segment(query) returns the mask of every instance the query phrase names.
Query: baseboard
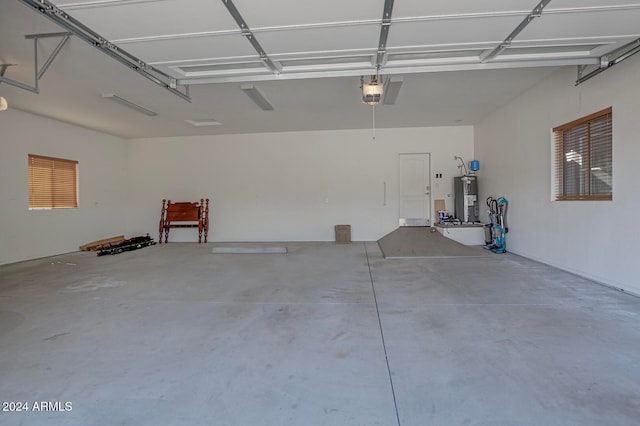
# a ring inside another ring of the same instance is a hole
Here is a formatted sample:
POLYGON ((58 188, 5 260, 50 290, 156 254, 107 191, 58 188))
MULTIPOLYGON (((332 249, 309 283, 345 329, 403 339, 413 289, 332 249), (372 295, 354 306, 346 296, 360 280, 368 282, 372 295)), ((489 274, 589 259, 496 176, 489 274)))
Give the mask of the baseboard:
POLYGON ((583 278, 611 289, 640 298, 640 293, 628 290, 624 288, 624 284, 616 282, 615 280, 606 281, 604 278, 584 273, 584 272, 553 263, 512 249, 508 248, 508 252, 522 257, 531 260, 556 268, 581 278, 583 278))

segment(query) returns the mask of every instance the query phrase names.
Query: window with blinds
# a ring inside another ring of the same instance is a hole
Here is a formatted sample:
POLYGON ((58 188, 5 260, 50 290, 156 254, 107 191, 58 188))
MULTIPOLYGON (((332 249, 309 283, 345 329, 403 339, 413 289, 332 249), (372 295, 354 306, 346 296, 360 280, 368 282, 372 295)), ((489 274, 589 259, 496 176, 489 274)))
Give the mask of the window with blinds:
POLYGON ((613 174, 612 153, 612 108, 608 108, 582 118, 554 128, 555 184, 555 200, 612 200, 612 178, 613 174))
POLYGON ((77 161, 28 154, 29 203, 29 209, 38 209, 78 208, 77 185, 77 161))

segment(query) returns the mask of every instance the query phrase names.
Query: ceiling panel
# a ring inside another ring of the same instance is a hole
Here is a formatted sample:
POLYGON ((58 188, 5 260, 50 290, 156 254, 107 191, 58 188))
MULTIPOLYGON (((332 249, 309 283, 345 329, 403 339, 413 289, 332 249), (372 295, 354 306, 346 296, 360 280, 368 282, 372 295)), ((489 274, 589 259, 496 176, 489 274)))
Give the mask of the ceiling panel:
POLYGON ((640 36, 640 9, 622 11, 590 12, 554 14, 547 14, 529 24, 519 36, 518 39, 552 39, 593 37, 598 38, 617 36, 640 36))
MULTIPOLYGON (((93 2, 93 7, 67 7, 68 13, 139 58, 190 84, 191 104, 141 76, 76 37, 71 37, 40 83, 39 95, 2 83, 0 93, 9 100, 9 106, 126 137, 142 137, 371 127, 371 108, 361 103, 360 75, 376 51, 384 0, 331 0, 311 2, 296 0, 233 0, 272 60, 283 62, 283 75, 275 76, 261 67, 256 51, 241 33, 221 0, 55 0, 56 5, 93 2), (276 109, 265 114, 240 89, 240 84, 221 77, 227 74, 244 76, 261 90, 276 109), (101 97, 105 93, 114 93, 157 112, 158 117, 146 117, 101 97), (222 125, 196 128, 183 120, 216 118, 222 125), (305 80, 288 80, 285 75, 308 70, 305 80), (189 80, 214 75, 218 79, 189 80), (195 84, 207 81, 225 81, 217 84, 195 84), (311 72, 336 69, 341 72, 311 72)), ((471 124, 559 69, 555 67, 454 71, 474 67, 481 50, 497 46, 528 14, 540 0, 396 0, 389 34, 387 72, 394 66, 402 66, 404 82, 396 105, 376 108, 376 125, 382 127, 428 126, 471 124), (418 67, 443 63, 443 67, 418 67)), ((540 19, 535 19, 496 60, 483 65, 513 67, 532 57, 557 57, 559 61, 533 62, 526 66, 554 64, 591 52, 591 63, 598 60, 597 55, 640 32, 640 0, 552 0, 540 19), (569 12, 567 8, 599 8, 593 12, 569 12)), ((23 38, 25 34, 63 31, 47 18, 14 0, 0 0, 0 61, 19 64, 7 70, 9 77, 27 83, 33 82, 32 42, 23 38)), ((42 58, 56 45, 56 39, 40 40, 42 58)), ((573 68, 566 79, 571 83, 575 73, 573 68)))
POLYGON ((269 55, 297 52, 342 51, 356 49, 376 49, 380 31, 380 25, 376 24, 313 28, 255 32, 257 39, 269 55))
POLYGON ((260 1, 250 0, 234 0, 234 3, 250 28, 315 24, 322 23, 369 20, 381 21, 384 4, 384 0, 326 0, 320 1, 280 0, 260 1))
POLYGON ((161 40, 150 42, 137 42, 120 44, 121 47, 130 53, 150 63, 167 62, 177 62, 206 59, 246 56, 257 56, 256 52, 245 38, 239 34, 228 34, 215 36, 161 40))
POLYGON ((501 41, 522 21, 522 17, 510 16, 496 18, 491 17, 468 19, 436 20, 405 22, 397 22, 392 24, 389 31, 388 48, 403 46, 439 45, 456 44, 473 44, 490 42, 497 43, 501 41))
MULTIPOLYGON (((67 9, 69 14, 111 41, 122 39, 186 33, 234 30, 239 29, 221 1, 203 0, 158 0, 156 1, 108 4, 91 7, 71 7, 67 9)), ((83 3, 58 0, 54 2, 59 5, 83 3)))
POLYGON ((513 12, 529 12, 538 4, 539 0, 459 0, 454 1, 448 0, 412 1, 407 1, 399 0, 394 3, 393 15, 393 19, 423 16, 446 15, 450 15, 478 13, 513 12))

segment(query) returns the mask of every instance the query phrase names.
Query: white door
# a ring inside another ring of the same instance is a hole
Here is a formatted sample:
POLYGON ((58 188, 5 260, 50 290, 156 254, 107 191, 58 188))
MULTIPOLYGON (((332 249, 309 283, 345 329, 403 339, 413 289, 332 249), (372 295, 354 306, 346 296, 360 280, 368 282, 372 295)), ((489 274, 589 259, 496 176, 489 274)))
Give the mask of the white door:
POLYGON ((430 154, 426 153, 420 154, 399 154, 399 180, 400 184, 399 195, 399 226, 430 226, 431 220, 430 170, 430 154))

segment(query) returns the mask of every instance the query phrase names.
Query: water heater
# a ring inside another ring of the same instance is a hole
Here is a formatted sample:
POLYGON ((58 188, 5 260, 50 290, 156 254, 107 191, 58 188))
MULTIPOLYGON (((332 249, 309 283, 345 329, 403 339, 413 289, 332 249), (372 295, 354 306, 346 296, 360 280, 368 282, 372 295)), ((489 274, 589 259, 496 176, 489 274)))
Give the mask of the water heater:
POLYGON ((463 176, 454 178, 454 197, 455 217, 463 223, 472 223, 479 222, 478 188, 476 176, 463 176))

